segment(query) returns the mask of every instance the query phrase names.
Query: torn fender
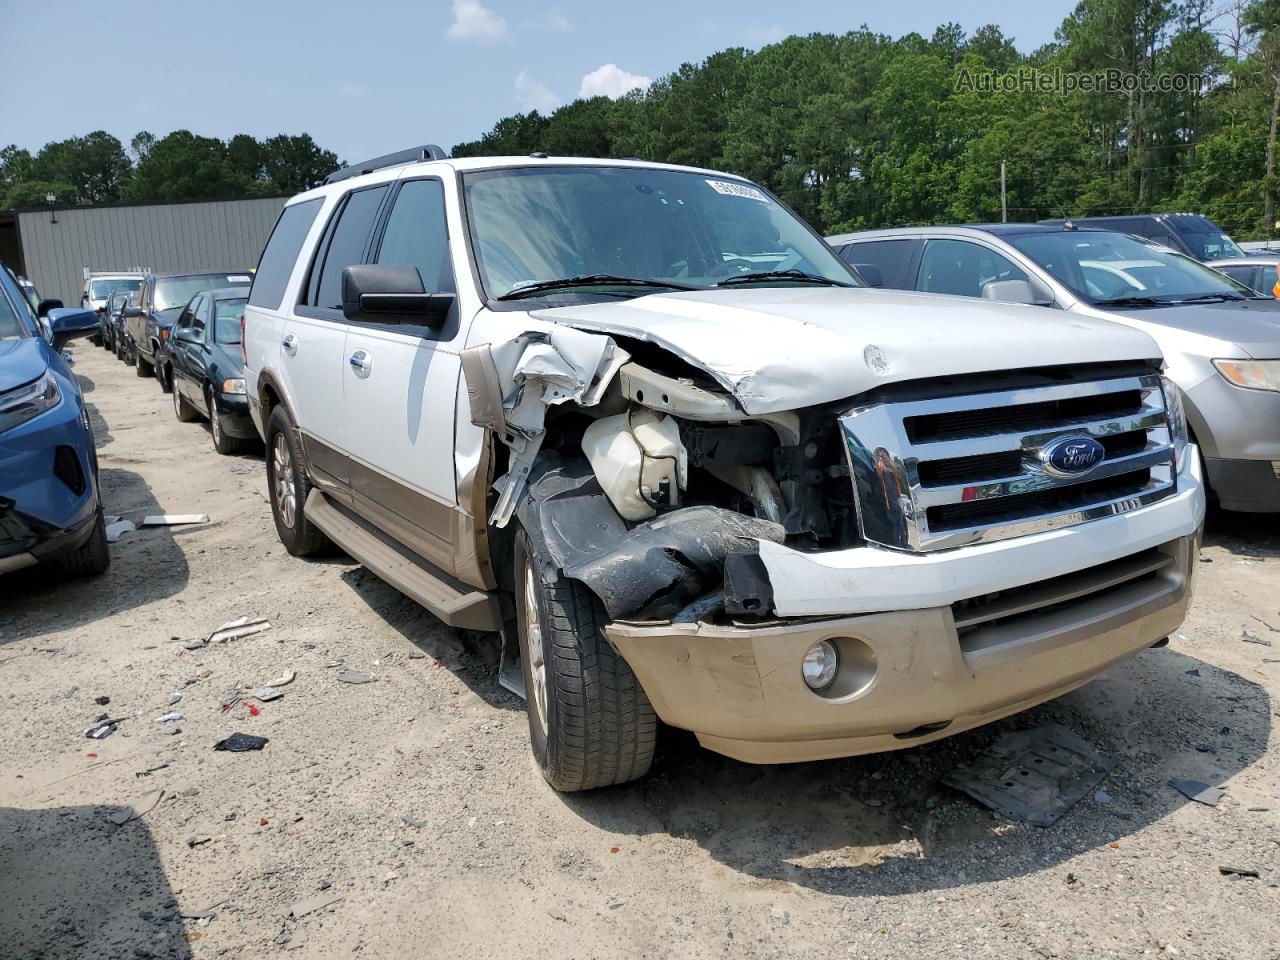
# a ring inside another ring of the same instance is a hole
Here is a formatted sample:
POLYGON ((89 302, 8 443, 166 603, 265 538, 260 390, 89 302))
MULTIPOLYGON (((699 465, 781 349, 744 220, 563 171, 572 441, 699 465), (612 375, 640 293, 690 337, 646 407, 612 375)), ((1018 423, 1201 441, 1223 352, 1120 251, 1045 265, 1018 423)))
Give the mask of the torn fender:
POLYGON ((544 467, 531 482, 517 512, 526 531, 534 538, 542 556, 567 576, 582 581, 601 599, 610 618, 658 619, 668 617, 722 582, 725 555, 761 539, 781 544, 786 534, 781 525, 712 506, 694 506, 672 511, 629 529, 615 511, 586 463, 572 461, 544 467))
POLYGON ((461 360, 474 424, 494 431, 511 449, 508 473, 494 484, 500 495, 490 522, 502 528, 510 519, 542 444, 547 406, 572 401, 584 406, 595 405, 629 355, 609 337, 556 326, 548 331, 530 331, 499 345, 480 344, 462 351, 461 360))

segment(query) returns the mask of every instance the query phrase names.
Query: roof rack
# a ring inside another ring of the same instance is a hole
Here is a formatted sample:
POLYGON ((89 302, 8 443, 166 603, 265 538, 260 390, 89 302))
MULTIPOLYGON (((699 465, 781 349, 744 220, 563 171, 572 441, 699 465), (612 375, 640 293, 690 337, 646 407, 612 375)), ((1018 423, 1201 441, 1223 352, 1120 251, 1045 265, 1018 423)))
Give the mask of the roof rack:
POLYGON ((427 161, 448 159, 449 154, 438 145, 427 144, 373 158, 335 171, 324 178, 323 184, 330 184, 385 168, 427 161))

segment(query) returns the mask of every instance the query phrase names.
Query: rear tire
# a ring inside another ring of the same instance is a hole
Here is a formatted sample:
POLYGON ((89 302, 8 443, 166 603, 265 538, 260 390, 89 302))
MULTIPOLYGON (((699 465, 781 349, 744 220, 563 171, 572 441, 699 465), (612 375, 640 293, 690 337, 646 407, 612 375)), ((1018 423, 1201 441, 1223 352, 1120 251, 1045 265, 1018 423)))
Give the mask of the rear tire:
POLYGON ((544 778, 556 791, 571 792, 625 783, 644 776, 651 766, 657 737, 657 717, 635 674, 603 633, 608 618, 598 598, 582 584, 558 574, 551 584, 544 582, 524 530, 517 531, 514 554, 518 638, 525 683, 532 752, 544 778))
POLYGON ((207 388, 206 393, 207 402, 210 413, 209 417, 213 442, 216 452, 222 455, 233 455, 245 452, 249 449, 253 441, 249 439, 233 437, 227 434, 221 424, 221 415, 217 405, 217 399, 211 388, 207 388))
POLYGON ((188 423, 198 420, 200 415, 198 410, 191 405, 181 394, 176 388, 172 392, 174 409, 176 418, 179 422, 188 423))
POLYGON ((95 519, 93 532, 87 542, 61 559, 61 564, 64 572, 70 577, 98 576, 106 572, 110 564, 110 553, 105 528, 104 510, 99 506, 95 519))
POLYGON ((291 555, 302 557, 317 555, 330 547, 329 539, 305 517, 304 504, 313 486, 306 475, 299 433, 283 406, 277 405, 272 411, 267 423, 266 440, 266 470, 273 515, 279 539, 291 555))

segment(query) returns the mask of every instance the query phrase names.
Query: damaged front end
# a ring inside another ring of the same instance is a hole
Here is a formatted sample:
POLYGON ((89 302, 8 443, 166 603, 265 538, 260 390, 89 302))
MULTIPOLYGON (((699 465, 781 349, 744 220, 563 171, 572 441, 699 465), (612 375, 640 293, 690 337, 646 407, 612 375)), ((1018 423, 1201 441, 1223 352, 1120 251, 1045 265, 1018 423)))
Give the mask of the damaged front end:
POLYGON ((461 354, 473 422, 489 430, 507 447, 506 471, 497 481, 489 522, 500 529, 516 516, 544 563, 591 588, 612 620, 687 622, 709 618, 758 619, 772 615, 771 589, 757 550, 761 541, 818 547, 850 543, 856 524, 847 464, 834 415, 818 410, 750 416, 702 371, 650 344, 557 326, 545 332, 528 332, 502 345, 470 347, 461 354))

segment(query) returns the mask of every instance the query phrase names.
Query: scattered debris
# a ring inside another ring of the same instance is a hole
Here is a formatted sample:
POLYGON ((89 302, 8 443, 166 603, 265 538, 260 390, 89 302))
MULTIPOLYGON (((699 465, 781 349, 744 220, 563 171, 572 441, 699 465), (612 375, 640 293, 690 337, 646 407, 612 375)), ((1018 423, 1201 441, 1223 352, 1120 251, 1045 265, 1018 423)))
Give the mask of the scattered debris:
POLYGON ((104 706, 109 704, 111 699, 109 696, 103 695, 95 698, 94 702, 98 705, 102 705, 104 706))
POLYGON ((427 827, 427 822, 413 816, 405 814, 401 818, 405 824, 417 829, 421 829, 427 827))
POLYGON ((1094 793, 1094 801, 1100 804, 1107 805, 1112 803, 1112 797, 1104 790, 1099 790, 1094 793))
POLYGON ((1174 778, 1169 780, 1169 784, 1188 798, 1194 801, 1215 807, 1224 795, 1225 791, 1197 780, 1184 778, 1174 778))
POLYGON ((343 899, 341 895, 324 893, 295 903, 288 909, 288 916, 297 919, 311 913, 329 906, 343 899))
POLYGON ((215 915, 215 909, 228 901, 223 900, 202 909, 188 909, 179 911, 179 917, 183 919, 204 920, 212 919, 215 915))
POLYGON ((208 523, 209 518, 207 514, 163 514, 161 515, 151 515, 144 517, 141 523, 142 527, 159 526, 170 526, 208 523))
POLYGON ((154 767, 148 768, 144 770, 135 772, 135 778, 142 778, 150 775, 155 772, 165 769, 169 767, 168 762, 154 767))
POLYGON ((1185 671, 1186 675, 1199 678, 1201 675, 1199 668, 1196 668, 1185 671))
POLYGON ((1270 647, 1273 643, 1268 639, 1259 638, 1246 630, 1242 634, 1240 638, 1244 642, 1270 647))
POLYGON ((260 633, 271 628, 271 624, 268 619, 262 618, 251 620, 247 616, 225 623, 209 635, 201 645, 206 645, 213 642, 224 643, 260 633))
POLYGON ((111 543, 117 542, 124 534, 135 531, 137 527, 134 522, 126 519, 116 519, 115 521, 107 524, 105 529, 108 542, 111 543))
POLYGON ((1005 733, 971 763, 955 768, 944 776, 942 782, 965 793, 994 810, 1014 818, 1040 826, 1050 826, 1090 791, 1097 787, 1114 766, 1114 761, 1098 753, 1090 744, 1060 724, 1049 724, 1034 729, 1005 733))
POLYGON ((90 739, 101 740, 113 734, 117 729, 117 725, 114 721, 98 724, 85 731, 85 736, 90 739))
POLYGON ((1251 878, 1256 879, 1260 878, 1259 870, 1246 868, 1240 868, 1228 866, 1219 866, 1219 873, 1225 876, 1237 876, 1243 878, 1251 878))
POLYGON ((1266 627, 1271 631, 1276 633, 1280 633, 1280 629, 1260 617, 1251 614, 1251 617, 1259 623, 1266 627))
POLYGON ((170 694, 169 705, 171 706, 175 705, 183 699, 183 695, 180 691, 176 691, 170 694))
POLYGON ((295 678, 295 672, 292 670, 287 670, 279 676, 269 681, 266 686, 269 687, 281 687, 290 684, 295 678))
POLYGON ((187 718, 181 713, 176 712, 172 712, 154 718, 154 722, 167 723, 175 723, 183 721, 187 718))
POLYGON ((373 678, 365 674, 355 670, 347 669, 337 675, 339 681, 351 684, 361 684, 371 682, 373 678))
POLYGON ((215 744, 214 749, 222 751, 240 752, 261 750, 269 742, 269 738, 236 732, 215 744))
POLYGON ((145 795, 128 807, 122 807, 112 812, 109 816, 112 822, 118 825, 122 825, 133 820, 140 818, 153 809, 159 803, 163 796, 163 790, 156 790, 145 795))
POLYGON ((210 836, 197 836, 193 835, 186 838, 186 843, 189 848, 193 849, 198 846, 210 842, 213 838, 210 836))
POLYGON ((262 702, 268 702, 279 699, 283 696, 283 692, 274 686, 267 686, 254 690, 252 696, 262 702))

